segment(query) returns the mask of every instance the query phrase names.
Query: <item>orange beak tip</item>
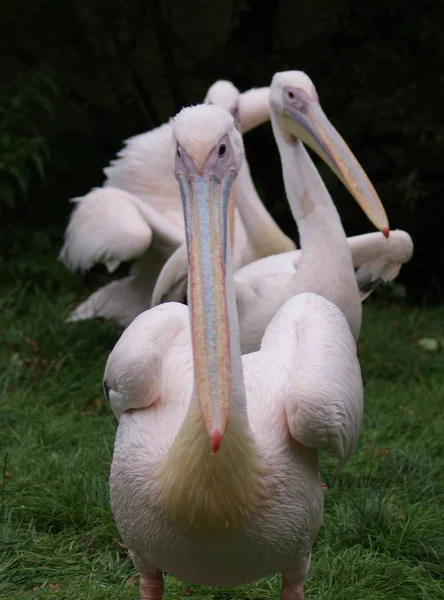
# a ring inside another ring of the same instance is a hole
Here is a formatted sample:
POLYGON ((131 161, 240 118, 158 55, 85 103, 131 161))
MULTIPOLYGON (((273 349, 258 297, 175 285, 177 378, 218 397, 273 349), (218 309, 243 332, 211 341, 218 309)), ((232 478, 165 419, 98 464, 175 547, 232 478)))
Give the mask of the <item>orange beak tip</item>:
POLYGON ((214 429, 211 435, 211 443, 212 453, 215 454, 217 453, 221 445, 222 439, 222 434, 219 429, 214 429))
POLYGON ((390 231, 388 226, 382 229, 382 232, 385 237, 385 238, 389 238, 389 235, 390 231))

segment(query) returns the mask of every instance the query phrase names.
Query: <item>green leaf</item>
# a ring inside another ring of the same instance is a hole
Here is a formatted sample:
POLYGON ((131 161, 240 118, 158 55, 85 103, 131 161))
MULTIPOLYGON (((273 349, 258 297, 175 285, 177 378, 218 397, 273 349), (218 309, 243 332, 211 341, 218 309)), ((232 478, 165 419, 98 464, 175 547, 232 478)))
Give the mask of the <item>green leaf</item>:
POLYGON ((43 179, 44 181, 45 174, 44 163, 42 159, 39 155, 39 154, 35 152, 30 155, 31 159, 34 164, 39 175, 42 181, 43 179))
POLYGON ((26 179, 23 173, 14 165, 10 165, 8 169, 9 174, 13 177, 17 184, 24 196, 26 193, 28 188, 26 179))
POLYGON ((15 207, 14 196, 14 192, 11 186, 4 184, 0 184, 0 205, 5 208, 12 211, 15 207))
POLYGON ((44 95, 40 94, 35 94, 35 98, 36 102, 52 116, 53 116, 54 112, 53 108, 50 102, 44 95))

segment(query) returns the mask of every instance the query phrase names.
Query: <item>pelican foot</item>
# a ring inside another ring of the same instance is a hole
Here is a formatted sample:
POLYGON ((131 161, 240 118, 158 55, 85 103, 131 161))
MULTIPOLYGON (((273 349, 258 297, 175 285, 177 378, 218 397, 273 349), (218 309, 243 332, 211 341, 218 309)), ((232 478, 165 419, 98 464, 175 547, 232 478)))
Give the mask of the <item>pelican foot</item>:
POLYGON ((280 600, 304 600, 303 584, 301 582, 297 582, 291 581, 283 577, 281 591, 280 600))
POLYGON ((163 575, 161 571, 156 571, 153 575, 147 576, 141 574, 140 579, 140 600, 161 600, 163 595, 164 582, 163 581, 163 575))

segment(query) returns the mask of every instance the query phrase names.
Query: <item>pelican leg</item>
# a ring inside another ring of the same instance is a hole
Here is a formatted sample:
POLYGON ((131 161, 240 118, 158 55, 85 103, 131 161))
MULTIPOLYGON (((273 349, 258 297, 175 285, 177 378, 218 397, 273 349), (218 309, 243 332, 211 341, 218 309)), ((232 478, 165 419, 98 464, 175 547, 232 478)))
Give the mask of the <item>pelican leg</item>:
POLYGON ((282 581, 280 600, 304 600, 303 583, 301 582, 295 582, 288 579, 283 576, 282 581))
POLYGON ((140 574, 140 600, 161 600, 163 595, 163 591, 164 585, 162 572, 158 570, 154 574, 148 576, 140 574))

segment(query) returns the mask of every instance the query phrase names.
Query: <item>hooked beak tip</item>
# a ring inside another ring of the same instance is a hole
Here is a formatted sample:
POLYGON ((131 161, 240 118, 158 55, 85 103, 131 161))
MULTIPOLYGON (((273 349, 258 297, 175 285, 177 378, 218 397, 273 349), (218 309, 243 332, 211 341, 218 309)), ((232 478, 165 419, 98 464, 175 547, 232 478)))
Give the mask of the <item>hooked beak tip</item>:
POLYGON ((388 240, 389 236, 390 231, 388 226, 382 229, 382 232, 386 239, 387 238, 388 240))
POLYGON ((211 443, 212 453, 215 454, 217 453, 221 445, 222 441, 222 434, 219 429, 214 429, 211 435, 211 443))

